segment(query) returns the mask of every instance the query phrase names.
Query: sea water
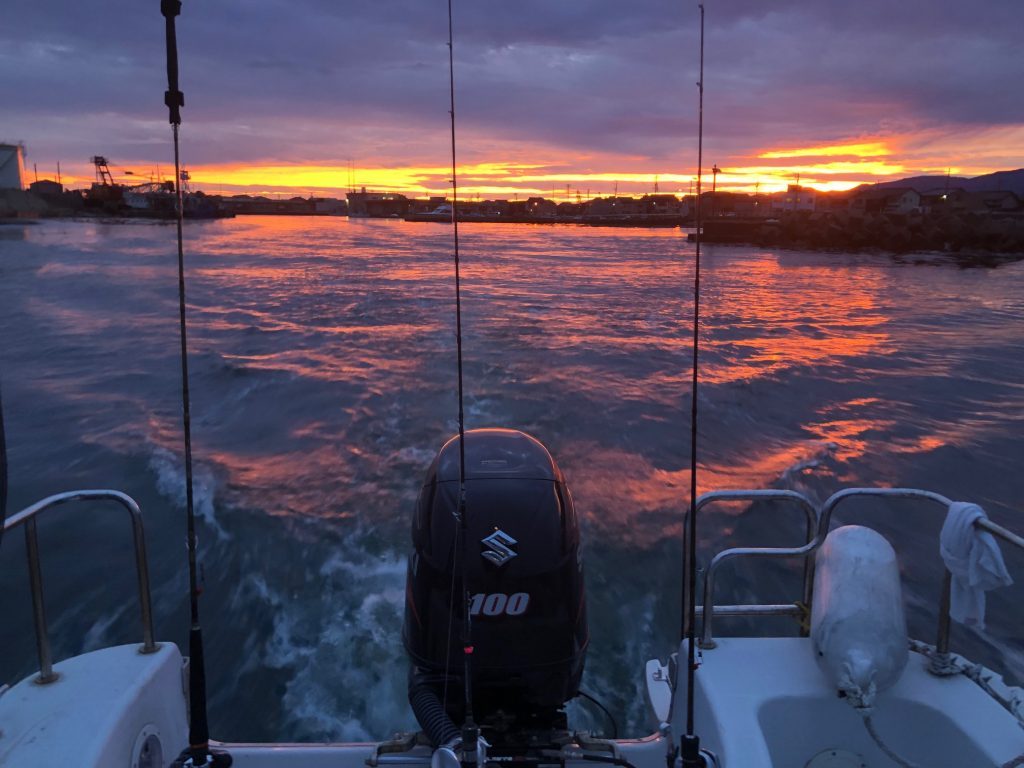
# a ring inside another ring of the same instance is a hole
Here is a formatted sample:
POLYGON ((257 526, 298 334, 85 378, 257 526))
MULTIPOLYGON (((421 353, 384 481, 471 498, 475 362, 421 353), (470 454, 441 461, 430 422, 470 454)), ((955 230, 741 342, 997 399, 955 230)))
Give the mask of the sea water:
MULTIPOLYGON (((411 508, 430 459, 457 427, 453 276, 450 226, 386 220, 251 217, 185 224, 190 362, 204 625, 213 735, 224 740, 378 739, 413 725, 405 694, 407 664, 400 640, 411 508)), ((901 257, 706 246, 703 253, 699 488, 792 487, 820 501, 841 487, 864 485, 916 486, 982 504, 996 521, 1024 527, 1024 265, 968 268, 928 253, 901 257)), ((626 735, 650 732, 642 697, 642 662, 671 654, 679 640, 682 513, 688 501, 693 246, 681 231, 467 224, 461 228, 467 427, 513 426, 546 443, 566 474, 583 521, 591 638, 584 688, 608 705, 626 735)), ((0 227, 0 368, 9 450, 12 511, 51 493, 83 487, 121 488, 139 500, 145 517, 158 637, 186 645, 187 592, 174 227, 157 222, 60 221, 0 227)), ((95 505, 52 512, 39 523, 47 603, 56 658, 140 637, 128 527, 122 510, 95 505)), ((939 511, 921 504, 869 504, 848 506, 838 519, 875 525, 900 554, 912 634, 932 640, 941 574, 938 554, 939 511)), ((35 660, 22 536, 17 531, 3 541, 0 563, 0 683, 31 674, 35 660)), ((802 515, 788 507, 731 505, 707 510, 700 520, 701 564, 727 545, 802 544, 802 515)), ((1023 557, 1006 552, 1019 585, 989 595, 989 633, 954 627, 954 648, 1024 677, 1023 557)), ((800 565, 758 561, 723 569, 718 600, 782 602, 799 598, 800 565)), ((794 623, 718 620, 717 632, 797 632, 794 623)), ((581 727, 606 728, 599 712, 574 704, 570 714, 581 727)))

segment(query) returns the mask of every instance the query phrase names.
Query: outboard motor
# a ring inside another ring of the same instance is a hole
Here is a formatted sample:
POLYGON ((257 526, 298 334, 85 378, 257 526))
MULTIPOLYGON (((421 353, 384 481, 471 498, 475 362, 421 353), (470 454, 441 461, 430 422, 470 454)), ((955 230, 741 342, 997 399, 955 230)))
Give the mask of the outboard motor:
MULTIPOLYGON (((472 632, 472 685, 474 716, 492 744, 514 740, 523 734, 567 729, 563 705, 578 694, 589 636, 578 520, 563 475, 544 445, 522 432, 504 429, 479 429, 465 432, 467 539, 464 546, 472 632)), ((464 718, 462 625, 466 606, 459 538, 459 437, 448 440, 431 465, 419 496, 412 527, 413 553, 409 560, 403 640, 411 661, 409 696, 419 724, 435 747, 456 741, 464 718)))

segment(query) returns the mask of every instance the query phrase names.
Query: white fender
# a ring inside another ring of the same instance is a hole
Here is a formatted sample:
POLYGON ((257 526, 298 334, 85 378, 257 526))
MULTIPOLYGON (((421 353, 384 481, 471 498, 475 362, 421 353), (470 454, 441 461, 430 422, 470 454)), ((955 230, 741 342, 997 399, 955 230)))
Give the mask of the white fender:
POLYGON ((860 710, 868 710, 873 706, 876 695, 890 687, 899 679, 908 660, 908 641, 898 565, 895 552, 886 539, 874 530, 861 526, 845 526, 831 532, 817 553, 812 611, 811 638, 819 665, 838 690, 845 694, 850 704, 860 710))

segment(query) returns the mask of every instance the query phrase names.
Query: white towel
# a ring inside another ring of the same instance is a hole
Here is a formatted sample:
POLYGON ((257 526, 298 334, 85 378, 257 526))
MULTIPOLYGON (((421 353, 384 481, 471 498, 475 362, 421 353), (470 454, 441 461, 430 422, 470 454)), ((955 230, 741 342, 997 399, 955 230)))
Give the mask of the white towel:
POLYGON ((991 589, 1012 584, 997 543, 990 533, 974 526, 976 520, 987 517, 982 508, 975 504, 963 502, 955 502, 950 505, 940 536, 940 551, 945 564, 952 576, 950 616, 957 621, 980 630, 985 629, 985 592, 991 589))

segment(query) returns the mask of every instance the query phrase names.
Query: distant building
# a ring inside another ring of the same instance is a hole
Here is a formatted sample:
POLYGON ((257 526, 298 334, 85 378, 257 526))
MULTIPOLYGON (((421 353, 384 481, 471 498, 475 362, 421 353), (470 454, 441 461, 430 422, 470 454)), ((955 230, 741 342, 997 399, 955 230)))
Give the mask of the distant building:
POLYGON ((262 196, 236 195, 238 196, 214 198, 215 203, 225 212, 235 215, 298 215, 302 216, 323 215, 341 215, 344 211, 345 201, 329 198, 311 198, 294 197, 287 199, 272 199, 262 196))
POLYGON ((850 200, 850 211, 854 214, 903 214, 920 212, 922 195, 915 190, 905 187, 872 187, 855 193, 850 200))
POLYGON ((542 197, 531 197, 527 199, 525 209, 527 217, 539 218, 554 217, 557 213, 557 205, 554 201, 546 199, 542 197))
POLYGON ((757 215, 757 200, 746 194, 720 191, 703 192, 701 196, 702 217, 707 218, 726 217, 730 218, 741 217, 747 218, 757 215))
POLYGON ((964 189, 958 187, 954 188, 946 188, 927 191, 921 194, 920 208, 923 213, 948 213, 956 211, 962 211, 966 209, 969 195, 964 189))
POLYGON ((790 184, 785 192, 774 193, 771 197, 771 207, 773 211, 814 211, 816 207, 817 191, 812 188, 804 187, 800 185, 790 184))
POLYGON ((317 198, 311 197, 310 201, 313 205, 314 213, 321 215, 343 215, 347 213, 347 205, 345 201, 334 198, 317 198))
POLYGON ((1012 191, 981 191, 969 193, 966 202, 968 210, 979 212, 1005 212, 1018 210, 1021 206, 1021 200, 1012 191))
POLYGON ((819 191, 816 196, 815 207, 815 212, 833 212, 846 211, 850 208, 851 192, 845 191, 823 192, 819 191))
POLYGON ((603 198, 596 198, 591 201, 588 210, 588 216, 612 216, 629 214, 634 215, 642 213, 640 202, 636 198, 617 196, 603 198))
POLYGON ((360 192, 347 192, 348 216, 356 218, 400 218, 409 212, 411 201, 406 196, 396 193, 381 193, 367 192, 364 186, 360 192))
POLYGON ((24 189, 24 147, 19 144, 0 144, 0 189, 15 189, 20 190, 24 189))
POLYGON ((64 191, 63 185, 53 180, 46 179, 33 182, 29 186, 29 191, 42 197, 59 197, 64 191))
POLYGON ((493 216, 510 216, 512 209, 512 205, 510 201, 506 200, 486 200, 479 204, 479 209, 483 214, 493 216))
POLYGON ((648 194, 641 197, 639 202, 644 213, 649 214, 660 214, 681 215, 681 202, 674 194, 648 194))

